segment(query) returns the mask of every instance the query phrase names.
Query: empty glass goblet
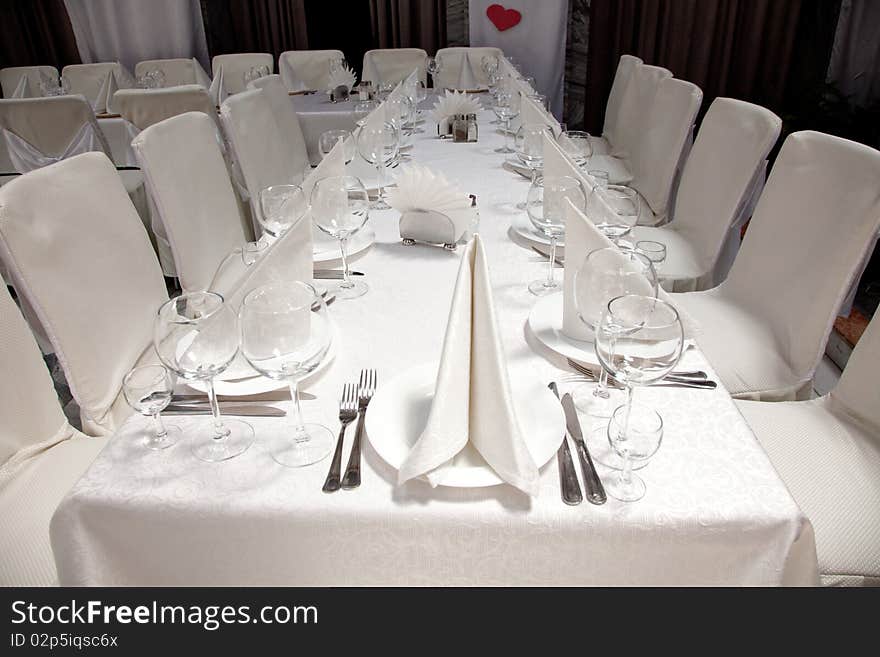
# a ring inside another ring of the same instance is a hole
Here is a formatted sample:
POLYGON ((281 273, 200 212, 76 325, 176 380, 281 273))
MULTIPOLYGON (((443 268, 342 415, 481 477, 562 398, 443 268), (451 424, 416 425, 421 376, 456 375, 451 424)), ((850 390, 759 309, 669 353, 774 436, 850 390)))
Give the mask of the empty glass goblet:
POLYGON ((586 166, 592 154, 592 148, 589 133, 582 131, 564 131, 559 137, 558 142, 564 152, 569 155, 576 164, 580 167, 586 166))
POLYGON ((142 444, 149 449, 156 450, 165 449, 173 445, 180 439, 182 432, 178 426, 164 424, 161 418, 161 411, 165 409, 172 399, 174 383, 168 370, 161 365, 149 365, 136 367, 126 374, 123 380, 123 393, 128 404, 139 413, 153 418, 153 429, 142 432, 142 444))
POLYGON ((367 101, 360 101, 353 104, 353 111, 355 123, 359 127, 361 127, 365 118, 379 106, 379 102, 372 100, 367 101))
POLYGON ((435 88, 437 87, 437 82, 436 78, 440 70, 440 63, 438 59, 434 57, 429 57, 426 62, 426 69, 427 73, 431 75, 432 83, 432 87, 435 88))
POLYGON ((647 256, 654 265, 655 269, 659 271, 660 267, 667 257, 667 249, 666 245, 660 242, 651 240, 640 240, 635 243, 635 248, 647 256))
POLYGON ((632 247, 632 245, 621 242, 621 238, 628 234, 637 223, 639 214, 640 200, 637 192, 631 188, 619 185, 608 185, 606 190, 597 185, 592 192, 588 201, 587 213, 593 223, 606 237, 619 246, 626 245, 632 247))
POLYGON ((493 110, 496 115, 504 124, 503 130, 505 137, 504 147, 495 149, 495 152, 507 154, 516 152, 509 146, 510 125, 510 121, 520 114, 520 99, 518 94, 505 92, 499 92, 496 96, 494 100, 493 110))
POLYGON ((342 299, 356 298, 366 293, 369 287, 363 281, 353 282, 349 276, 349 269, 347 255, 347 241, 363 227, 368 220, 370 204, 368 194, 362 182, 354 176, 327 177, 317 182, 311 193, 311 212, 314 223, 322 231, 339 240, 343 270, 343 278, 337 291, 337 296, 342 299))
POLYGON ((357 151, 368 163, 376 166, 378 196, 372 207, 378 210, 391 208, 386 202, 384 189, 387 166, 393 163, 397 158, 399 145, 398 132, 397 128, 390 122, 386 122, 373 125, 365 125, 361 127, 357 139, 357 151))
POLYGON ((590 169, 587 173, 594 182, 595 186, 594 188, 607 189, 609 184, 609 175, 607 171, 599 169, 590 169))
POLYGON ((273 185, 260 191, 258 220, 264 231, 274 237, 279 237, 296 224, 305 214, 307 210, 307 200, 301 187, 297 185, 273 185))
POLYGON ((222 418, 214 389, 214 379, 228 368, 238 353, 239 339, 236 315, 225 304, 222 296, 212 292, 185 293, 166 302, 159 308, 154 325, 154 345, 160 360, 169 370, 188 381, 206 381, 213 418, 213 430, 198 433, 193 439, 192 452, 198 459, 211 462, 224 461, 238 456, 250 447, 254 439, 254 431, 250 425, 240 420, 222 418))
POLYGON ((548 273, 546 279, 539 279, 529 284, 528 290, 538 296, 550 294, 561 290, 561 286, 554 280, 554 270, 557 244, 560 237, 564 236, 565 226, 565 200, 570 200, 576 208, 583 209, 585 202, 585 194, 579 181, 567 176, 553 177, 536 176, 529 190, 526 203, 527 212, 532 224, 550 240, 551 249, 548 264, 548 273))
POLYGON ((345 164, 349 164, 353 160, 355 152, 355 145, 350 131, 343 129, 324 131, 319 138, 319 149, 322 159, 327 156, 340 140, 343 142, 343 155, 345 160, 345 164))
POLYGON ((543 166, 543 161, 544 135, 548 134, 549 128, 544 124, 523 124, 517 132, 514 141, 517 158, 530 169, 535 170, 540 170, 543 166))
POLYGON ((279 433, 271 449, 273 459, 280 464, 289 467, 301 467, 320 461, 330 454, 333 446, 333 436, 329 429, 319 424, 304 424, 300 402, 299 382, 316 369, 325 359, 331 344, 333 330, 325 302, 312 286, 299 281, 268 284, 254 289, 244 298, 239 313, 242 355, 254 369, 270 379, 288 382, 292 401, 292 413, 287 414, 291 429, 279 433))
POLYGON ((269 241, 264 235, 261 238, 253 242, 247 242, 242 246, 241 253, 243 264, 248 267, 250 267, 258 261, 266 251, 269 245, 269 241))
POLYGON ((633 404, 629 406, 621 406, 615 410, 605 430, 607 442, 623 463, 616 477, 612 478, 605 486, 606 492, 614 498, 624 502, 634 502, 645 496, 646 486, 644 480, 633 472, 635 462, 643 466, 659 449, 663 435, 663 422, 661 416, 651 408, 640 404, 633 404))

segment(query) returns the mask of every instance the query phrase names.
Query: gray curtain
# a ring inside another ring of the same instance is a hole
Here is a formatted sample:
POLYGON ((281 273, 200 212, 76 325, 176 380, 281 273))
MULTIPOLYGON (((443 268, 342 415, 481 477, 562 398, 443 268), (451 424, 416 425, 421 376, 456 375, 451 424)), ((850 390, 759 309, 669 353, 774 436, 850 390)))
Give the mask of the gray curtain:
POLYGON ((371 25, 373 38, 373 46, 377 48, 395 48, 410 47, 421 48, 432 54, 439 48, 445 47, 447 43, 446 10, 446 0, 370 0, 371 25))
POLYGON ((830 63, 826 80, 847 96, 852 104, 859 106, 866 106, 880 99, 880 3, 875 0, 843 0, 840 10, 830 63))

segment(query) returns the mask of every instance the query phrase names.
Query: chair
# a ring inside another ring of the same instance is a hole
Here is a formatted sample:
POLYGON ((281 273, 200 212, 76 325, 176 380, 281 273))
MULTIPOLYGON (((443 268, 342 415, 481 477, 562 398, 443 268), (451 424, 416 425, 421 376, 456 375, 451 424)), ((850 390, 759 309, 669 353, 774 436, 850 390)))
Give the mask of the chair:
POLYGON ((869 147, 818 132, 804 131, 791 134, 784 143, 753 214, 744 242, 726 280, 711 290, 670 295, 676 303, 702 326, 697 342, 732 395, 742 399, 771 400, 805 399, 810 393, 812 377, 842 301, 880 227, 880 152, 869 147))
POLYGON ((161 71, 165 77, 164 86, 169 87, 197 84, 206 87, 210 86, 210 80, 200 63, 195 58, 175 58, 169 59, 144 60, 136 64, 134 72, 135 78, 139 79, 149 72, 156 70, 161 71))
POLYGON ((245 74, 252 68, 258 66, 266 66, 271 74, 274 70, 274 59, 271 54, 263 53, 241 53, 237 54, 227 54, 215 56, 212 61, 212 76, 216 77, 222 67, 224 74, 224 83, 225 91, 230 95, 246 90, 245 74))
MULTIPOLYGON (((306 142, 299 118, 292 104, 280 75, 277 74, 263 77, 253 81, 249 84, 249 88, 256 89, 261 89, 264 96, 268 101, 271 107, 273 115, 280 129, 280 137, 287 142, 285 146, 294 159, 294 167, 296 171, 303 171, 309 167, 310 160, 306 142)), ((320 134, 314 137, 316 146, 320 134)))
POLYGON ((81 412, 83 431, 91 435, 109 435, 131 412, 120 393, 123 375, 139 362, 154 362, 156 357, 152 345, 152 328, 155 311, 167 298, 165 283, 145 230, 110 160, 103 153, 85 153, 19 177, 0 188, 0 255, 20 296, 29 302, 53 346, 81 412))
POLYGON ((145 177, 146 184, 167 236, 181 286, 186 291, 207 290, 220 264, 235 248, 240 248, 248 239, 251 227, 244 225, 223 155, 217 140, 216 124, 201 112, 188 112, 149 126, 135 138, 132 145, 145 177))
POLYGON ((69 93, 82 95, 92 102, 96 99, 108 74, 114 74, 118 88, 131 88, 134 82, 129 72, 118 62, 105 62, 101 63, 79 64, 65 66, 62 70, 62 76, 68 85, 69 93))
POLYGON ((405 79, 414 69, 418 71, 418 77, 423 84, 427 84, 427 54, 424 50, 417 48, 399 48, 395 49, 380 49, 370 50, 365 53, 363 58, 362 79, 372 81, 375 87, 380 84, 389 85, 394 85, 405 79))
POLYGON ((777 141, 781 127, 781 119, 766 108, 730 98, 716 98, 705 115, 696 140, 684 166, 674 206, 675 221, 660 227, 634 227, 630 240, 655 240, 667 245, 667 257, 661 268, 662 284, 667 291, 684 292, 707 289, 721 282, 728 270, 719 270, 719 259, 727 240, 739 245, 741 225, 751 214, 753 196, 763 183, 767 156, 777 141))
POLYGON ((640 58, 625 54, 621 55, 606 105, 602 137, 591 137, 591 146, 595 155, 606 155, 613 151, 613 144, 621 137, 620 113, 624 92, 635 68, 644 63, 640 58))
POLYGON ((135 128, 131 135, 133 139, 137 132, 173 116, 192 111, 201 111, 216 120, 216 109, 206 89, 200 85, 188 84, 171 88, 151 89, 120 89, 113 97, 114 109, 135 128))
POLYGON ((344 54, 339 50, 293 50, 280 53, 278 66, 280 75, 288 91, 296 92, 308 90, 325 90, 329 83, 331 62, 344 60, 344 54))
POLYGON ((435 54, 435 60, 440 63, 440 69, 434 80, 434 87, 441 88, 457 88, 462 63, 462 59, 466 54, 469 58, 477 83, 482 87, 488 87, 488 76, 482 68, 482 59, 487 56, 494 56, 499 58, 503 56, 503 52, 500 48, 492 47, 451 47, 438 49, 435 54))
POLYGON ((857 344, 837 385, 828 395, 807 401, 775 403, 740 401, 737 405, 794 498, 813 525, 821 580, 824 585, 857 585, 880 586, 880 387, 876 382, 876 367, 880 359, 880 320, 875 316, 857 344))
POLYGON ((25 66, 23 67, 9 67, 0 69, 0 87, 2 90, 4 98, 11 98, 22 77, 27 76, 29 80, 29 85, 31 89, 31 93, 42 96, 41 86, 42 76, 50 77, 56 84, 59 79, 58 69, 53 66, 25 66))
POLYGON ((33 336, 5 287, 0 285, 0 353, 3 366, 0 376, 0 586, 52 586, 58 583, 49 534, 50 520, 61 499, 73 486, 106 442, 104 438, 89 438, 70 426, 60 407, 52 381, 33 336))

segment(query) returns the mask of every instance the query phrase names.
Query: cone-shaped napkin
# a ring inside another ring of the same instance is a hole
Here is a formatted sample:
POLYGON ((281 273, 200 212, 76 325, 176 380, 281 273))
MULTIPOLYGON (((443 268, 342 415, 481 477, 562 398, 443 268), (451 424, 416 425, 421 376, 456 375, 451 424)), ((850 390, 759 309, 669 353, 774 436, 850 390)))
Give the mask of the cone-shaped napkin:
POLYGON ((533 124, 546 125, 550 127, 554 135, 558 135, 561 132, 559 123, 539 105, 532 99, 523 93, 521 97, 520 119, 522 125, 533 124))
POLYGON ((27 98, 32 97, 28 75, 22 75, 11 97, 12 98, 27 98))
POLYGON ((465 53, 463 57, 459 74, 457 88, 459 90, 476 90, 479 86, 467 53, 465 53))
POLYGON ((228 96, 225 89, 224 80, 224 74, 222 66, 221 66, 215 75, 209 89, 209 93, 215 106, 220 106, 225 101, 228 96))
POLYGON ((539 486, 538 469, 525 444, 513 405, 503 349, 500 340, 484 250, 478 234, 469 244, 463 255, 454 291, 431 411, 424 431, 400 468, 398 479, 400 484, 424 475, 432 486, 440 485, 454 458, 469 442, 504 481, 531 495, 537 495, 539 486))
POLYGON ((302 185, 306 200, 309 201, 313 189, 316 183, 325 178, 346 175, 345 170, 345 160, 344 147, 343 143, 337 142, 326 156, 321 161, 318 165, 308 176, 305 180, 302 185))
POLYGON ((96 114, 112 113, 112 98, 118 88, 114 74, 111 70, 106 76, 97 95, 93 105, 96 114))

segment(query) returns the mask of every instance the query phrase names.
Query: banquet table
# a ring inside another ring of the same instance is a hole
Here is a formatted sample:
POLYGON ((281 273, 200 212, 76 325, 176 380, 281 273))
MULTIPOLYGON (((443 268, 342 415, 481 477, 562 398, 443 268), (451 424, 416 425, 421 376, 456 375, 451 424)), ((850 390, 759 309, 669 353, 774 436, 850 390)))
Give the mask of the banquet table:
MULTIPOLYGON (((561 502, 556 458, 542 465, 539 496, 532 498, 507 485, 479 488, 432 487, 419 479, 397 486, 397 474, 365 441, 361 487, 326 495, 321 489, 330 461, 292 470, 274 463, 268 449, 282 436, 283 418, 246 418, 256 430, 256 442, 243 456, 217 465, 196 460, 184 442, 160 453, 144 449, 132 436, 150 420, 134 415, 123 426, 60 505, 52 521, 52 541, 61 585, 812 585, 818 582, 813 529, 786 489, 726 391, 721 387, 713 391, 669 388, 640 389, 635 396, 661 411, 666 429, 660 450, 640 473, 647 483, 647 496, 631 505, 609 498, 605 505, 568 506, 561 502)), ((377 368, 380 386, 413 367, 438 361, 462 247, 453 252, 427 245, 402 245, 397 228, 398 212, 390 210, 370 213, 376 243, 353 260, 371 289, 361 298, 334 302, 329 309, 337 327, 332 363, 303 386, 305 419, 338 430, 338 403, 344 382, 356 382, 360 368, 377 368)), ((560 394, 573 388, 564 359, 539 344, 526 325, 536 299, 527 289, 528 282, 545 274, 547 261, 514 240, 509 226, 529 183, 501 167, 504 156, 494 152, 504 138, 489 124, 491 113, 480 112, 480 141, 472 144, 437 140, 428 131, 416 137, 411 157, 477 196, 496 309, 511 380, 560 381, 560 394)), ((680 367, 714 371, 695 347, 687 350, 680 367)), ((167 417, 189 434, 210 417, 167 417)), ((344 465, 355 429, 351 426, 345 444, 344 465)), ((613 474, 600 466, 605 481, 613 474)))

